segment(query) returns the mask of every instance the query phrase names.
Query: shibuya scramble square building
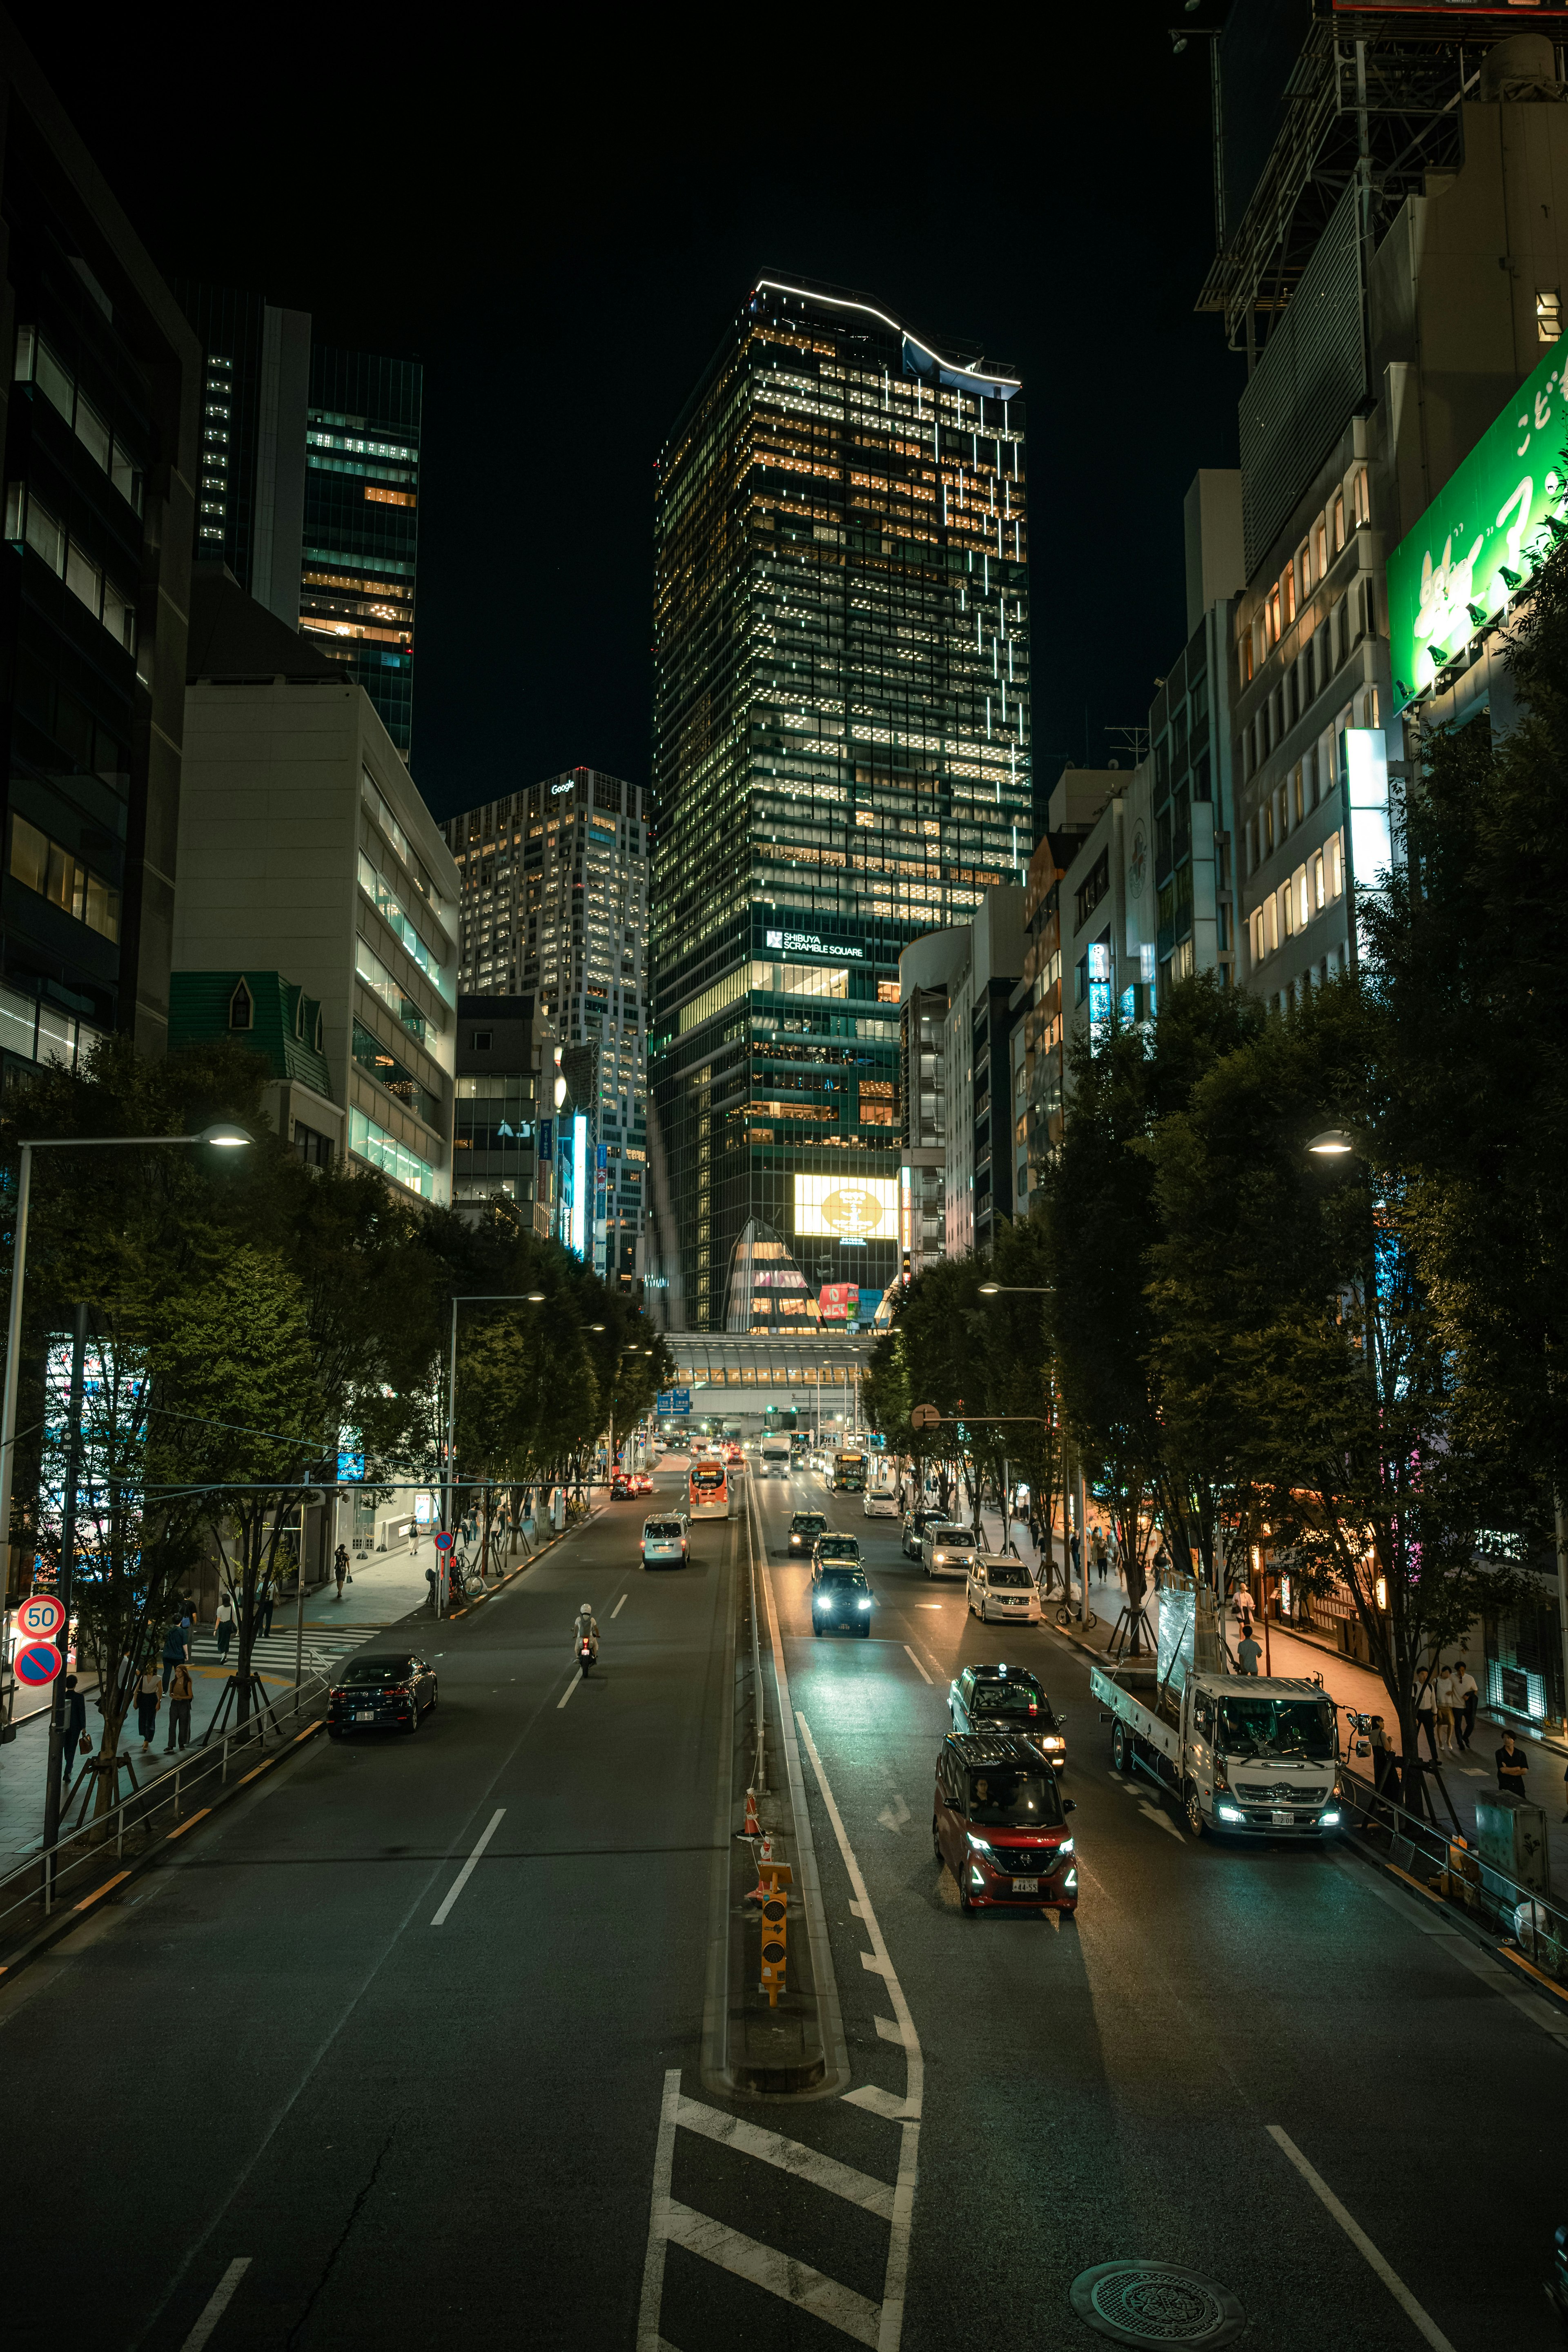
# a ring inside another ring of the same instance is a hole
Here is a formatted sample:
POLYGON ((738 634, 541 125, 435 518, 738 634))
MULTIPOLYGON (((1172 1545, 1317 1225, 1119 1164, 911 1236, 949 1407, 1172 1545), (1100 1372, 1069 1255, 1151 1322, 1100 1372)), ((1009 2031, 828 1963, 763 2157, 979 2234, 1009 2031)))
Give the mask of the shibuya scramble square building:
POLYGON ((909 1243, 896 1126, 900 954, 916 936, 968 919, 990 886, 1018 879, 1036 835, 1029 738, 1025 407, 1016 374, 948 341, 931 342, 866 298, 763 278, 751 292, 662 450, 657 489, 654 775, 660 822, 660 887, 654 916, 647 1273, 670 1329, 782 1332, 870 1316, 909 1243))

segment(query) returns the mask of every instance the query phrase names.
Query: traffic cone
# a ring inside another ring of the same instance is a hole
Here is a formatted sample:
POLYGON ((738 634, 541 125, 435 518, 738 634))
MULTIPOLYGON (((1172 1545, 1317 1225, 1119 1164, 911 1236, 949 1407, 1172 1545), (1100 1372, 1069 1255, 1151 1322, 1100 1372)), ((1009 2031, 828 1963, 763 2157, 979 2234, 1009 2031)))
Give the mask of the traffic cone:
POLYGON ((746 1792, 745 1804, 744 1835, 751 1837, 760 1834, 760 1825, 755 1790, 749 1788, 746 1792))

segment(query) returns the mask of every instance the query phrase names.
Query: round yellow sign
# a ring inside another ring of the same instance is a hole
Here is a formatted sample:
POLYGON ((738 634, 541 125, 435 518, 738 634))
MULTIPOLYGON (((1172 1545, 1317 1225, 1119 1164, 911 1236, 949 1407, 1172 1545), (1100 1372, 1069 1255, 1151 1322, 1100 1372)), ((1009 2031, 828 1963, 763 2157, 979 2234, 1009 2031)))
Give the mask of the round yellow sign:
POLYGON ((874 1192, 847 1183, 827 1194, 823 1200, 821 1213, 824 1223, 831 1229, 846 1236, 867 1235, 881 1223, 883 1213, 882 1204, 874 1192))

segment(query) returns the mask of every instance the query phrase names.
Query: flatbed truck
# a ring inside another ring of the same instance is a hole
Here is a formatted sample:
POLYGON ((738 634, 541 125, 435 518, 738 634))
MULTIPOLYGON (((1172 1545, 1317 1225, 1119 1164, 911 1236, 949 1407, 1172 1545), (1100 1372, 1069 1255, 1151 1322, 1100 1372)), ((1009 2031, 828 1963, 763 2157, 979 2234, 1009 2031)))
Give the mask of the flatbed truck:
POLYGON ((1117 1772, 1140 1771, 1177 1800, 1194 1837, 1215 1834, 1271 1839, 1331 1837, 1342 1827, 1336 1708, 1319 1685, 1310 1680, 1188 1671, 1179 1688, 1151 1665, 1124 1663, 1114 1668, 1091 1668, 1091 1689, 1110 1728, 1110 1762, 1117 1772))

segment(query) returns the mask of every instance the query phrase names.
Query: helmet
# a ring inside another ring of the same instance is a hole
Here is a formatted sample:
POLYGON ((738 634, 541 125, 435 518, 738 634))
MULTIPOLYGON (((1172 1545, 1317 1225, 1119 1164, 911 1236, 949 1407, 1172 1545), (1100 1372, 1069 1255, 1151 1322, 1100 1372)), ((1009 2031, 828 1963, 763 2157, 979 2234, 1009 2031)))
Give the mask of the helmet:
POLYGON ((593 1603, 586 1600, 580 1605, 579 1615, 591 1615, 593 1612, 593 1603))

